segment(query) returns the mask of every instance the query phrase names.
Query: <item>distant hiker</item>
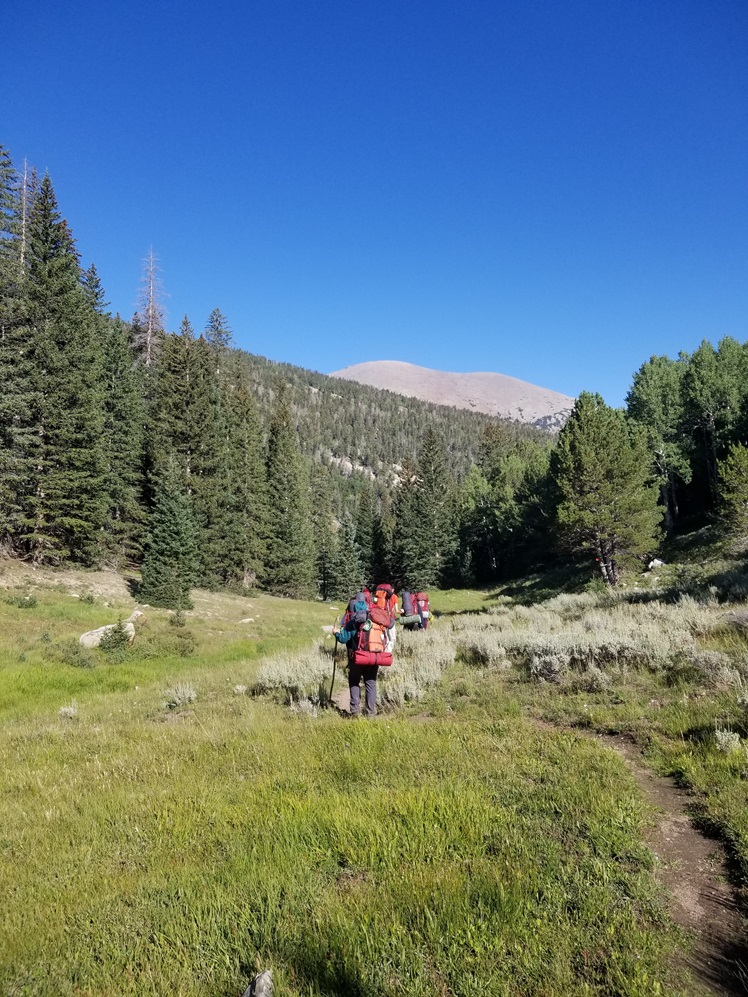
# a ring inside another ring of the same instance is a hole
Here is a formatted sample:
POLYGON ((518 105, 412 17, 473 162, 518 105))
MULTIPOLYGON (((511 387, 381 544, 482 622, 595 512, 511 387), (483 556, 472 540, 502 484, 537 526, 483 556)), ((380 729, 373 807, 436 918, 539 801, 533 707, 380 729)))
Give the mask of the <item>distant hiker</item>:
POLYGON ((403 613, 401 620, 402 625, 409 630, 426 630, 431 616, 428 593, 422 592, 413 593, 407 590, 402 593, 403 613))
POLYGON ((401 595, 402 607, 402 615, 400 618, 400 622, 406 629, 411 631, 421 629, 421 619, 417 612, 416 604, 414 596, 409 590, 404 590, 401 595))
POLYGON ((388 649, 390 632, 394 630, 394 620, 390 613, 374 603, 368 608, 363 591, 359 592, 350 602, 340 628, 334 633, 338 642, 345 644, 347 649, 348 679, 350 698, 350 711, 352 716, 361 716, 361 696, 360 683, 363 678, 365 689, 365 713, 372 718, 376 713, 376 684, 379 665, 388 666, 392 664, 392 652, 388 649))
POLYGON ((431 616, 428 592, 414 592, 415 609, 420 618, 422 629, 426 630, 430 621, 431 616))

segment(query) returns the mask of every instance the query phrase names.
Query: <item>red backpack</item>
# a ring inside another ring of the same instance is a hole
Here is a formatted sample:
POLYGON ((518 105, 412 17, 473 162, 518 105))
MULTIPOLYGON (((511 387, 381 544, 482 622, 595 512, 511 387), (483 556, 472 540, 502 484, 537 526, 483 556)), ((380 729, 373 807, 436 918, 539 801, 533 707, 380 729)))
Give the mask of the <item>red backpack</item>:
POLYGON ((422 627, 426 630, 430 617, 430 609, 428 593, 424 592, 417 592, 413 594, 414 608, 421 618, 422 627))
POLYGON ((394 618, 397 614, 398 610, 398 600, 393 588, 390 584, 385 583, 377 585, 374 594, 374 603, 389 614, 394 618))
POLYGON ((374 604, 368 609, 366 621, 360 626, 352 640, 353 663, 357 665, 373 665, 388 666, 392 665, 392 654, 389 648, 388 630, 395 624, 392 616, 385 610, 374 604))

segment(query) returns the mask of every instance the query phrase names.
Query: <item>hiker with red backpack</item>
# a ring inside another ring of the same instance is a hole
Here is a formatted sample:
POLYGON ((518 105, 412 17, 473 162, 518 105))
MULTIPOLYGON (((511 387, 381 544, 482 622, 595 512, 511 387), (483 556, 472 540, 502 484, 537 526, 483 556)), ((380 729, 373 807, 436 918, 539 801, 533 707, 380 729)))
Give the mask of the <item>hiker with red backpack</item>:
POLYGON ((401 621, 405 628, 411 630, 426 630, 431 616, 428 593, 424 592, 412 592, 405 590, 402 594, 403 615, 401 621))
MULTIPOLYGON (((375 586, 373 598, 374 604, 378 606, 390 615, 395 622, 400 615, 400 609, 398 603, 398 598, 392 586, 388 583, 382 583, 375 586)), ((393 625, 389 632, 389 648, 390 652, 394 647, 396 638, 396 629, 393 625)))
POLYGON ((391 639, 390 635, 394 630, 394 617, 374 602, 368 607, 364 592, 359 592, 350 602, 340 628, 334 632, 337 642, 347 645, 348 677, 351 716, 356 717, 361 715, 361 694, 360 683, 363 678, 365 689, 365 713, 372 718, 376 713, 376 682, 379 667, 392 665, 391 639))

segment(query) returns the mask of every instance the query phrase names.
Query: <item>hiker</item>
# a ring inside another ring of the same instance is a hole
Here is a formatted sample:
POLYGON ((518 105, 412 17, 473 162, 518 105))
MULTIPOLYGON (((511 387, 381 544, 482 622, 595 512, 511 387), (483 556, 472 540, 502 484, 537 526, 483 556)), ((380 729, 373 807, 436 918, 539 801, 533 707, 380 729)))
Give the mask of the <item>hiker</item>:
POLYGON ((411 592, 406 590, 402 592, 403 615, 400 622, 409 630, 426 630, 431 616, 428 593, 424 592, 411 592))
POLYGON ((419 616, 421 623, 421 628, 426 631, 431 617, 428 592, 416 592, 413 594, 414 602, 414 608, 419 616))
POLYGON ((389 666, 392 662, 392 655, 388 647, 388 631, 394 630, 394 618, 375 603, 368 607, 363 592, 359 592, 350 602, 339 629, 334 632, 337 642, 346 644, 351 717, 361 716, 361 696, 360 683, 363 678, 365 689, 365 714, 370 717, 376 716, 376 684, 379 666, 389 666))
MULTIPOLYGON (((398 598, 392 586, 387 583, 382 583, 375 586, 373 602, 391 616, 395 622, 400 615, 400 609, 398 603, 398 598)), ((393 625, 388 632, 389 641, 388 646, 388 650, 393 651, 396 638, 396 629, 393 625)))
POLYGON ((399 622, 407 629, 411 631, 421 629, 421 619, 417 611, 415 599, 413 593, 408 590, 403 590, 401 597, 402 607, 402 615, 399 622))

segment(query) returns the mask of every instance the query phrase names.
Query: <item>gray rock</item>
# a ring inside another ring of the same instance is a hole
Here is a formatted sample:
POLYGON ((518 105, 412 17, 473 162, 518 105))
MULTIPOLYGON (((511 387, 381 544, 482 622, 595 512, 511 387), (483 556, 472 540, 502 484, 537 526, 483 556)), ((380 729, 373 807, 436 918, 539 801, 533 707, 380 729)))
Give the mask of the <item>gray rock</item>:
POLYGON ((243 997, 272 997, 274 990, 271 970, 265 970, 256 977, 244 993, 243 997))
MULTIPOLYGON (((80 637, 79 642, 82 646, 89 648, 94 648, 99 646, 103 637, 112 630, 117 624, 109 624, 85 633, 80 637)), ((135 610, 128 619, 123 624, 123 628, 128 636, 129 643, 133 642, 135 635, 135 622, 144 615, 141 611, 135 610)))

